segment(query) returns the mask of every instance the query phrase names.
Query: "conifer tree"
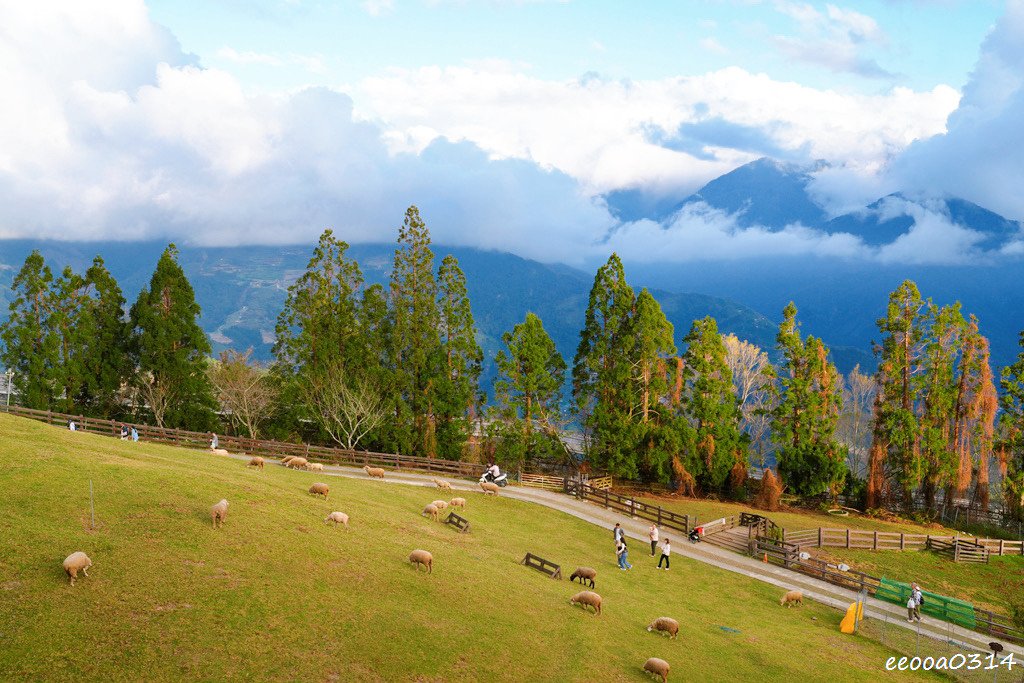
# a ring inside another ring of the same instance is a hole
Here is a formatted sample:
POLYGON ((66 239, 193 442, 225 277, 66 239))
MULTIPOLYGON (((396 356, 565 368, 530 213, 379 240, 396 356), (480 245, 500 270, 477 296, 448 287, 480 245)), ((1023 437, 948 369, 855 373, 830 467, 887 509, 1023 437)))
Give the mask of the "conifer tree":
POLYGON ((79 323, 82 329, 79 355, 83 378, 78 400, 81 409, 92 415, 116 419, 125 412, 120 399, 122 385, 127 379, 131 371, 129 358, 130 330, 125 320, 124 308, 126 302, 118 283, 107 269, 102 258, 96 255, 85 276, 87 298, 79 323))
POLYGON ((1013 512, 1018 519, 1024 519, 1024 331, 1019 334, 1020 350, 1014 363, 1003 368, 1000 375, 1000 436, 997 448, 999 466, 1003 479, 1003 501, 1007 510, 1013 512))
POLYGON ((9 317, 0 327, 0 337, 4 344, 2 359, 6 367, 14 371, 13 383, 21 405, 36 409, 52 409, 52 402, 58 388, 59 339, 52 331, 49 321, 52 302, 53 275, 38 250, 34 250, 27 258, 12 283, 11 289, 13 297, 9 307, 9 317))
POLYGON ((681 442, 676 437, 678 430, 668 397, 675 381, 677 351, 675 346, 673 325, 668 321, 660 305, 645 287, 637 297, 630 323, 630 333, 633 339, 631 359, 632 379, 639 401, 639 412, 632 417, 634 422, 639 422, 637 433, 638 470, 642 480, 667 481, 672 473, 672 458, 679 458, 681 442))
POLYGON ((172 244, 162 253, 147 289, 143 289, 130 312, 130 324, 135 333, 133 345, 143 397, 160 426, 201 430, 210 429, 214 426, 216 404, 206 370, 211 345, 197 322, 200 312, 192 287, 177 261, 177 248, 172 244))
POLYGON ((87 284, 85 278, 75 272, 67 265, 52 286, 50 312, 48 325, 58 340, 58 356, 55 371, 58 387, 58 407, 62 412, 79 413, 78 399, 86 380, 82 354, 87 338, 91 333, 87 309, 88 296, 86 292, 87 284))

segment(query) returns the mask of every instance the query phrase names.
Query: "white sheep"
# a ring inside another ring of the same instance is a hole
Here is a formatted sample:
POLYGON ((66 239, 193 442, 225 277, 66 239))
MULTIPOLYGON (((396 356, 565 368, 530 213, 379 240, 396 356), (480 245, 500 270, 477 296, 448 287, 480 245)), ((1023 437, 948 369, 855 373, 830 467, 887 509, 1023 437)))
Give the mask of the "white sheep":
POLYGON ((660 677, 663 683, 667 683, 667 679, 670 667, 666 661, 655 657, 651 657, 645 663, 643 669, 645 671, 660 677))
POLYGON ((87 569, 92 566, 92 562, 85 552, 77 551, 68 556, 63 563, 63 567, 70 580, 70 585, 73 586, 77 577, 78 571, 82 571, 83 575, 88 577, 87 569))
POLYGON ((328 498, 329 488, 327 484, 318 482, 311 485, 309 489, 309 493, 313 495, 323 495, 325 499, 328 498))
POLYGON ((466 498, 457 497, 449 500, 449 505, 453 508, 459 507, 464 509, 466 506, 466 498))
POLYGON ((371 467, 367 465, 363 469, 367 472, 368 476, 373 477, 384 479, 385 474, 385 470, 382 468, 371 467))
POLYGON ((344 525, 347 529, 349 520, 349 516, 345 513, 338 511, 331 512, 325 519, 323 523, 327 524, 334 521, 336 527, 340 523, 344 525))
POLYGON ((250 459, 247 467, 255 467, 263 471, 265 462, 263 457, 255 456, 250 459))
POLYGON ((448 507, 448 502, 441 500, 434 500, 431 504, 435 506, 439 511, 442 511, 448 507))
POLYGON ((433 519, 434 521, 438 521, 438 508, 433 504, 428 504, 424 509, 422 513, 423 515, 433 519))
POLYGON ((409 560, 418 572, 420 564, 424 566, 428 569, 428 574, 432 573, 432 554, 427 551, 419 549, 415 549, 409 556, 409 560))
POLYGON ((446 490, 451 490, 452 488, 450 484, 446 481, 434 478, 432 480, 436 485, 439 488, 446 490))
POLYGON ((793 590, 784 594, 780 599, 780 606, 784 606, 789 607, 793 604, 802 605, 803 596, 801 591, 793 590))
POLYGON ((222 526, 226 518, 228 503, 227 499, 223 499, 211 507, 211 515, 214 528, 216 529, 218 525, 222 526))
POLYGON ((307 464, 307 468, 309 471, 322 472, 324 468, 323 464, 319 463, 313 463, 311 462, 307 464))
POLYGON ((595 592, 589 591, 582 591, 573 596, 570 600, 570 604, 581 604, 585 610, 587 606, 592 606, 595 610, 595 616, 601 614, 602 604, 602 599, 600 595, 595 592))
POLYGON ((679 625, 677 620, 667 617, 659 617, 646 627, 648 632, 655 631, 662 631, 668 633, 671 639, 676 638, 679 630, 679 625))
POLYGON ((496 496, 499 494, 500 487, 496 484, 492 482, 481 482, 480 485, 483 490, 484 494, 492 494, 496 496))

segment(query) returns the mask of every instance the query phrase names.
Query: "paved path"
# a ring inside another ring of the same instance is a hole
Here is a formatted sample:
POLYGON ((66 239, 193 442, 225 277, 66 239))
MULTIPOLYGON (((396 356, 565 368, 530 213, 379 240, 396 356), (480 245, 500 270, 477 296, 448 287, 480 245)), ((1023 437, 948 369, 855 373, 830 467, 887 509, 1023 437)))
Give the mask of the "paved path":
MULTIPOLYGON (((856 592, 773 564, 769 564, 705 543, 691 544, 680 538, 679 543, 673 546, 673 553, 774 585, 785 590, 801 590, 806 596, 844 612, 858 597, 856 592)), ((620 523, 629 537, 640 541, 643 547, 649 543, 647 532, 650 523, 561 493, 521 486, 509 486, 502 489, 500 495, 549 507, 610 530, 616 522, 620 523)), ((958 643, 987 652, 991 637, 925 615, 920 625, 906 622, 906 607, 869 598, 864 609, 866 616, 881 619, 887 618, 890 625, 916 631, 919 627, 922 634, 944 642, 951 638, 958 643)), ((385 478, 386 482, 435 488, 433 478, 443 478, 450 483, 453 489, 480 492, 479 486, 471 482, 428 474, 389 471, 385 478)), ((361 468, 325 465, 324 475, 364 479, 369 478, 361 468)), ((1014 652, 1018 658, 1024 658, 1024 647, 1003 642, 1007 652, 1014 652)), ((248 460, 248 456, 232 455, 233 459, 248 460)), ((277 462, 267 459, 268 466, 275 466, 277 462)))

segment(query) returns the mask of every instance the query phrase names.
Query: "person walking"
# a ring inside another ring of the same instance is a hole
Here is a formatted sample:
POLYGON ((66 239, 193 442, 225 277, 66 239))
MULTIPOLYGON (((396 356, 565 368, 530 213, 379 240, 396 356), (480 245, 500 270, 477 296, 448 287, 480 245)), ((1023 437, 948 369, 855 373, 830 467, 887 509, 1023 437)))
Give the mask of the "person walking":
POLYGON ((219 442, 216 434, 211 432, 210 449, 216 450, 219 446, 219 442))
POLYGON ((627 570, 632 568, 632 566, 628 561, 628 550, 623 539, 617 540, 616 549, 616 553, 618 558, 618 562, 620 570, 627 570))
POLYGON ((918 584, 912 582, 911 587, 911 598, 914 602, 913 615, 917 622, 921 622, 920 607, 923 603, 923 594, 921 589, 918 584))
POLYGON ((139 441, 139 435, 137 430, 133 425, 131 428, 131 439, 134 443, 139 441))
POLYGON ((613 537, 617 545, 620 541, 624 543, 624 530, 617 521, 613 529, 613 537))
POLYGON ((670 539, 666 538, 662 545, 662 551, 657 568, 660 569, 663 561, 665 564, 665 569, 666 571, 670 569, 670 556, 671 552, 670 545, 670 539))
POLYGON ((915 613, 918 613, 918 609, 916 601, 914 597, 913 592, 910 593, 907 604, 908 616, 907 621, 912 623, 914 620, 915 613))
POLYGON ((657 525, 652 523, 649 530, 649 536, 651 547, 651 556, 654 558, 659 538, 659 531, 657 525))

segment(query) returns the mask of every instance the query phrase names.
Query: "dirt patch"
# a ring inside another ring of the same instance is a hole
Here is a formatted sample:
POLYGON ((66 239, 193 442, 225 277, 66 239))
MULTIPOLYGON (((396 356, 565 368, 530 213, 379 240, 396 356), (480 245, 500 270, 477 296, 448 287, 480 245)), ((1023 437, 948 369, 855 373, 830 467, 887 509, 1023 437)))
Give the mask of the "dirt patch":
POLYGON ((21 586, 21 581, 13 580, 0 584, 0 589, 7 591, 13 591, 19 589, 21 586))

